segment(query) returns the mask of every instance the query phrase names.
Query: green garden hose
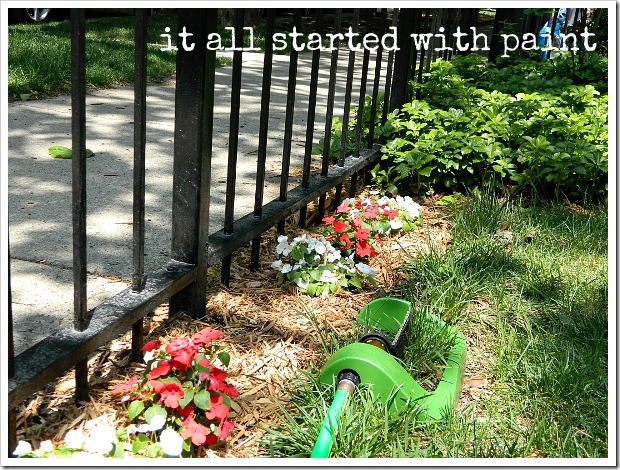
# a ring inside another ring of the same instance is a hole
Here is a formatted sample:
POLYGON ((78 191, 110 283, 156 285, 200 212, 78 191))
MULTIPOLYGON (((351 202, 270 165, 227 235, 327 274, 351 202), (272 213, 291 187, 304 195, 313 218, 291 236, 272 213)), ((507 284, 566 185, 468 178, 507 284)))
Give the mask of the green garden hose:
POLYGON ((310 456, 312 458, 327 458, 333 445, 333 440, 337 429, 341 414, 347 402, 349 396, 353 394, 359 384, 359 377, 355 372, 346 371, 339 374, 336 390, 332 403, 323 422, 317 439, 310 456))

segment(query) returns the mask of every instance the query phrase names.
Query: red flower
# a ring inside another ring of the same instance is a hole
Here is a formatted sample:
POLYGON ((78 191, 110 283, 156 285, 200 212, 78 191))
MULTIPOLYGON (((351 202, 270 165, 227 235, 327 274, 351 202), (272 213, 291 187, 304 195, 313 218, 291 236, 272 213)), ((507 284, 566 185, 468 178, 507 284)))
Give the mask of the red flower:
POLYGON ((185 348, 178 350, 174 356, 174 358, 171 362, 182 372, 186 371, 190 366, 197 354, 198 350, 195 346, 190 345, 185 348))
POLYGON ((173 356, 174 356, 181 350, 189 346, 189 342, 190 341, 185 338, 174 338, 171 342, 171 343, 166 346, 166 351, 173 356))
POLYGON ((205 444, 209 446, 211 446, 217 443, 218 441, 218 436, 213 433, 207 434, 205 444))
POLYGON ((356 252, 356 254, 361 258, 371 255, 371 246, 365 241, 361 241, 357 243, 356 252))
POLYGON ((363 241, 367 239, 369 235, 369 230, 367 229, 361 228, 357 228, 355 235, 354 235, 356 240, 358 240, 363 241))
POLYGON ((194 411, 194 406, 190 403, 189 402, 184 408, 178 407, 176 411, 177 415, 182 418, 186 418, 192 415, 194 411))
POLYGON ((206 327, 193 336, 193 342, 195 346, 199 347, 203 345, 208 345, 212 341, 218 340, 224 337, 222 332, 218 330, 215 330, 209 327, 206 327))
POLYGON ((134 384, 137 382, 138 378, 137 376, 133 376, 125 383, 123 383, 115 385, 112 390, 112 393, 117 394, 125 393, 129 393, 134 384))
POLYGON ((175 409, 179 407, 178 399, 184 397, 184 392, 182 388, 177 384, 172 382, 166 382, 166 383, 150 379, 149 382, 153 387, 154 391, 161 396, 159 401, 160 405, 163 402, 165 406, 171 408, 175 409))
POLYGON ((221 389, 221 392, 225 394, 232 399, 234 399, 238 397, 238 392, 235 386, 224 383, 224 385, 221 389))
POLYGON ((156 339, 148 342, 141 348, 144 351, 150 352, 154 349, 158 349, 161 345, 160 341, 156 339))
POLYGON ((394 220, 399 215, 398 211, 391 210, 389 209, 385 209, 384 211, 384 215, 389 217, 390 220, 394 220))
POLYGON ((337 221, 333 223, 333 227, 334 229, 337 233, 341 233, 345 231, 348 227, 349 226, 345 223, 340 221, 337 221))
POLYGON ((182 425, 184 428, 181 433, 181 437, 185 439, 190 438, 192 443, 196 446, 199 446, 205 443, 207 439, 207 436, 210 432, 208 428, 198 423, 190 416, 189 416, 183 421, 182 425))
POLYGON ((216 394, 210 397, 210 403, 211 407, 209 410, 205 410, 205 417, 210 420, 217 419, 221 420, 225 419, 229 410, 228 406, 223 403, 223 399, 220 394, 216 394))
POLYGON ((155 368, 151 370, 150 375, 151 379, 156 379, 162 376, 166 375, 172 370, 172 366, 171 361, 167 360, 164 360, 155 368))
POLYGON ((339 240, 344 243, 346 248, 350 248, 352 245, 349 235, 345 233, 344 233, 340 236, 339 240))
POLYGON ((327 225, 331 225, 334 222, 335 218, 336 217, 330 216, 332 217, 324 217, 321 221, 327 225))
POLYGON ((234 424, 226 419, 223 419, 220 423, 218 430, 218 436, 220 440, 225 440, 228 436, 230 431, 234 426, 234 424))

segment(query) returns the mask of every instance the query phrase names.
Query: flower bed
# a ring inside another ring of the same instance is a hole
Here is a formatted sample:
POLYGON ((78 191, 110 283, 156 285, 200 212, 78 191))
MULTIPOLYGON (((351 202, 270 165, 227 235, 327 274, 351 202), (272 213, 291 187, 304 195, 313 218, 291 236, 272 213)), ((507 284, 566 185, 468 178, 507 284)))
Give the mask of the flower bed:
POLYGON ((281 257, 270 266, 278 270, 278 278, 282 284, 295 286, 305 293, 312 296, 326 296, 341 289, 361 289, 365 283, 374 284, 375 270, 367 264, 371 257, 376 256, 382 243, 382 238, 398 232, 405 233, 414 229, 423 209, 409 197, 389 198, 385 196, 377 199, 361 198, 345 199, 337 208, 333 215, 323 218, 323 224, 317 236, 312 236, 305 233, 289 242, 287 236, 279 235, 275 253, 281 257))

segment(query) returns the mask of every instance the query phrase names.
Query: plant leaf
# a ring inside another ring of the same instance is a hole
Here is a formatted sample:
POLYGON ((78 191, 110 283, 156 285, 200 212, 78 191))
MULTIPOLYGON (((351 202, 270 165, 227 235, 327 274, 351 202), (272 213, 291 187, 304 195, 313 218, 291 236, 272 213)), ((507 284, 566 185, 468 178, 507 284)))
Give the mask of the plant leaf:
POLYGON ((145 406, 143 402, 139 400, 135 400, 130 403, 128 407, 128 417, 129 421, 133 421, 144 409, 145 406))

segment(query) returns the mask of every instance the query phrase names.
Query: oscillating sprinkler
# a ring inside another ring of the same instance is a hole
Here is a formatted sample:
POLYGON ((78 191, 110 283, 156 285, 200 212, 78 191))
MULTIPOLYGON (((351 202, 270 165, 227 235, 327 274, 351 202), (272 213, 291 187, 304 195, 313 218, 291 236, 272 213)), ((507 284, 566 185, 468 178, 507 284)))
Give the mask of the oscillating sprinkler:
POLYGON ((401 356, 407 344, 412 318, 411 304, 405 300, 393 298, 380 298, 369 303, 359 312, 357 323, 371 330, 361 337, 359 342, 350 344, 338 350, 326 363, 319 377, 319 382, 327 384, 335 384, 336 390, 333 401, 328 411, 311 454, 312 458, 328 457, 341 414, 349 398, 361 383, 371 386, 373 394, 381 401, 389 404, 388 411, 394 412, 411 403, 417 404, 414 410, 419 420, 440 419, 456 405, 461 390, 466 357, 466 343, 463 335, 434 315, 429 315, 428 320, 436 325, 438 329, 446 329, 449 334, 455 334, 455 342, 448 355, 447 364, 439 384, 433 392, 428 392, 421 387, 400 364, 396 357, 401 356))

